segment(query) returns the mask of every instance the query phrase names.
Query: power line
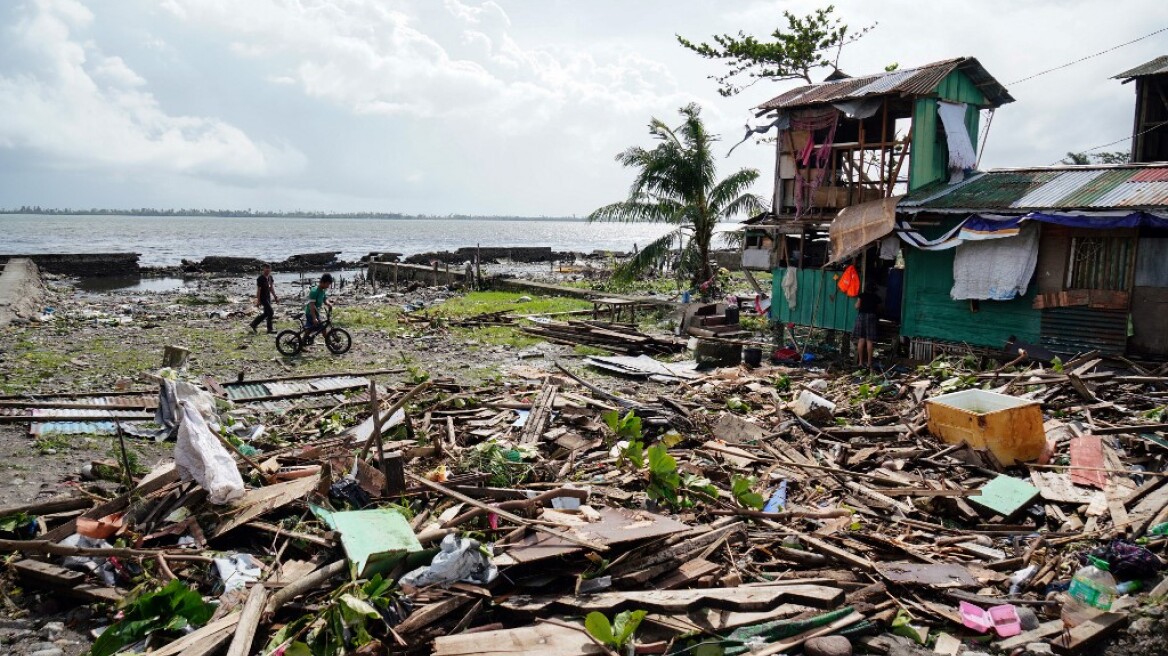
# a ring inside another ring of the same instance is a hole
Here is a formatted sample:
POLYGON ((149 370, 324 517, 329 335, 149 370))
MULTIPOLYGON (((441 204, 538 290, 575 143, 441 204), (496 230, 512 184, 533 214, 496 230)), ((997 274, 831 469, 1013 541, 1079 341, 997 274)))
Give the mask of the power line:
MULTIPOLYGON (((1135 134, 1118 139, 1109 143, 1103 144, 1079 151, 1068 151, 1086 154, 1096 150, 1117 144, 1122 142, 1131 140, 1164 126, 1164 124, 1157 124, 1147 129, 1135 134)), ((1061 159, 1048 165, 1049 166, 1054 166, 1063 162, 1061 159)))
POLYGON ((1007 86, 1015 85, 1070 66, 1135 43, 1164 32, 1168 31, 1168 26, 1130 41, 1115 46, 1056 67, 1049 69, 1043 71, 1022 79, 1007 83, 1007 86))

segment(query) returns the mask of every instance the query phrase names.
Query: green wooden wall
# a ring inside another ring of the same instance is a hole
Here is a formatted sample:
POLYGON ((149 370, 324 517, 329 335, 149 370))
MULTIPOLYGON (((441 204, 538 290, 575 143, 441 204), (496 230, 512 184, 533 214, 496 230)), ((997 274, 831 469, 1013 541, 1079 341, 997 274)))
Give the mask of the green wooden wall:
POLYGON ((1009 301, 980 301, 978 312, 972 312, 970 301, 953 301, 950 296, 953 283, 953 262, 956 250, 926 251, 909 247, 905 249, 905 294, 903 302, 901 336, 967 343, 974 345, 990 347, 1001 347, 1011 335, 1024 342, 1038 343, 1041 329, 1041 313, 1031 306, 1037 290, 1037 283, 1032 280, 1026 296, 1009 301))
POLYGON ((850 298, 838 289, 836 278, 840 272, 817 269, 796 269, 798 284, 798 302, 794 310, 790 309, 781 286, 783 277, 788 269, 776 269, 773 276, 770 315, 771 321, 830 329, 852 331, 857 313, 854 298, 850 298))
POLYGON ((936 88, 936 97, 919 98, 915 101, 913 123, 913 137, 910 157, 909 188, 912 190, 938 180, 944 179, 947 173, 948 152, 945 146, 937 137, 940 126, 940 120, 937 114, 937 99, 968 103, 966 124, 975 147, 978 143, 979 121, 979 108, 987 102, 981 91, 961 71, 953 71, 936 88))

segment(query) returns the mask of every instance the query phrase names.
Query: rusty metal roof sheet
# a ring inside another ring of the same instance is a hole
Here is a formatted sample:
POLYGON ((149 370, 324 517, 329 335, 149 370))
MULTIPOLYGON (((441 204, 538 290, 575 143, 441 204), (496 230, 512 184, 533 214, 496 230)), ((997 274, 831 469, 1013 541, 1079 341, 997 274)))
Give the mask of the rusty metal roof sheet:
POLYGON ((1117 79, 1128 80, 1138 77, 1168 73, 1168 55, 1164 55, 1116 75, 1111 79, 1117 79))
POLYGON ((899 203, 899 209, 915 212, 929 211, 938 212, 1016 211, 1021 212, 1039 210, 1088 211, 1127 209, 1146 209, 1163 212, 1168 211, 1168 164, 1146 165, 1107 165, 995 170, 980 174, 960 184, 935 183, 912 192, 899 203))
POLYGON ((892 94, 915 96, 932 93, 945 77, 955 70, 961 70, 985 94, 990 106, 995 107, 1014 101, 1004 87, 985 70, 975 58, 965 57, 936 62, 915 68, 900 70, 861 77, 847 78, 800 87, 790 90, 760 105, 757 109, 766 111, 783 108, 795 108, 858 99, 875 95, 892 94))

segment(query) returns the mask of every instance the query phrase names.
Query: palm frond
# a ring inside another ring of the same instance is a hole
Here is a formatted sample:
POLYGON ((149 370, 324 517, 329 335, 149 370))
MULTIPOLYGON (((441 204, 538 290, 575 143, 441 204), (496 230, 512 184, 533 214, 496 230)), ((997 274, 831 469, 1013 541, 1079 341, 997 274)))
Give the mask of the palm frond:
POLYGON ((743 195, 758 179, 760 173, 755 169, 741 169, 720 180, 709 193, 709 206, 714 214, 723 214, 725 208, 730 202, 743 195))
POLYGON ((653 266, 658 264, 670 255, 675 244, 686 236, 683 227, 670 232, 647 245, 639 251, 627 262, 621 265, 614 271, 613 280, 619 284, 627 284, 633 281, 637 276, 653 266))
POLYGON ((589 214, 587 218, 587 222, 632 222, 681 223, 684 216, 684 206, 673 201, 643 197, 618 202, 601 207, 589 214))
POLYGON ((719 220, 728 220, 740 215, 754 215, 765 210, 765 204, 762 198, 754 194, 746 193, 731 201, 723 208, 719 215, 719 220))

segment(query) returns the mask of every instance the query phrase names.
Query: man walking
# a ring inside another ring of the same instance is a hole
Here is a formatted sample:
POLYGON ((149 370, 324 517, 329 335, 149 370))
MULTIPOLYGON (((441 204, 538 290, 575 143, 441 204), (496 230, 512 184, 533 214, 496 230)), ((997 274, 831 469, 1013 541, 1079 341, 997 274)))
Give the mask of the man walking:
POLYGON ((272 306, 272 302, 279 302, 274 290, 274 284, 271 274, 271 264, 263 264, 262 272, 257 278, 257 287, 255 305, 263 307, 263 312, 251 322, 250 326, 253 334, 257 333, 258 324, 266 320, 267 333, 271 334, 276 332, 273 328, 273 320, 274 314, 272 306))

